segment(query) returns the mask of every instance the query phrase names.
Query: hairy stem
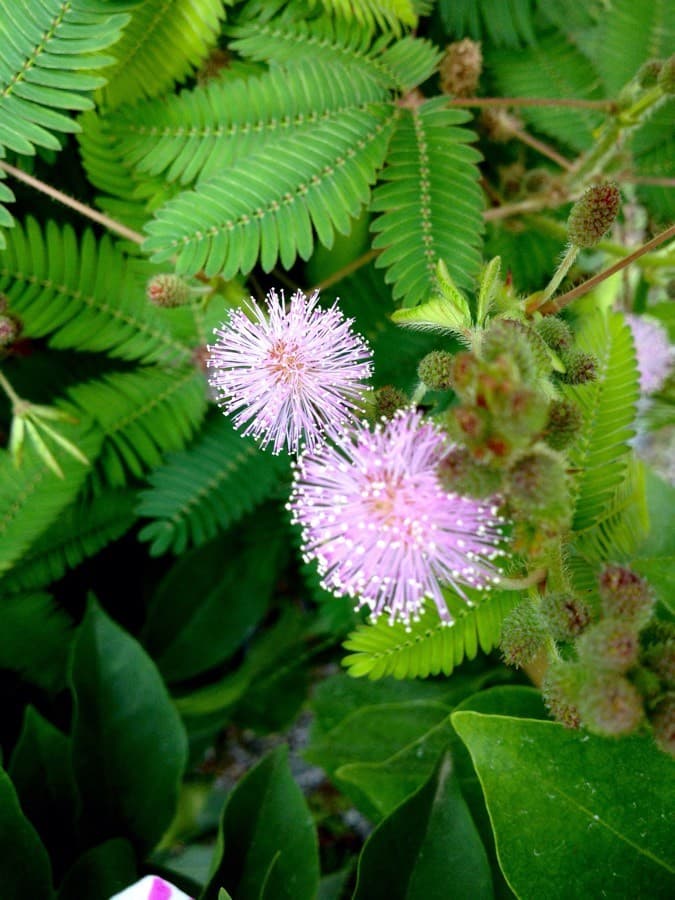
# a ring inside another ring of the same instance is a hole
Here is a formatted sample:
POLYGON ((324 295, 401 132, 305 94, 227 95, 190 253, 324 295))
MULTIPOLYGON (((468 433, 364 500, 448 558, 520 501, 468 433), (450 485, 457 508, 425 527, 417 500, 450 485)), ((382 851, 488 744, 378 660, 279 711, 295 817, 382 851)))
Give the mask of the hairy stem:
POLYGON ((12 405, 15 409, 23 402, 19 396, 14 390, 11 384, 0 370, 0 385, 9 399, 12 405))
POLYGON ((548 144, 531 135, 527 132, 518 128, 513 128, 511 132, 515 138, 548 158, 567 171, 570 171, 573 167, 573 163, 564 157, 548 144))
POLYGON ((608 278, 637 260, 645 254, 656 248, 670 239, 675 237, 675 225, 673 225, 604 271, 599 273, 580 285, 540 306, 541 299, 535 296, 526 308, 526 313, 531 314, 537 309, 542 315, 553 315, 577 298, 588 292, 608 278))
POLYGON ((469 98, 453 98, 448 101, 448 106, 461 107, 565 107, 584 109, 595 109, 611 113, 616 111, 616 105, 614 101, 604 100, 592 100, 572 98, 545 98, 523 97, 471 97, 469 98))
POLYGON ((579 252, 579 248, 572 243, 567 249, 564 257, 550 281, 538 299, 538 305, 543 306, 546 302, 555 292, 573 264, 579 252))
POLYGON ((20 169, 0 159, 0 168, 19 180, 95 222, 103 226, 112 232, 139 245, 143 243, 145 239, 143 235, 118 222, 110 217, 71 197, 63 192, 24 172, 20 169))

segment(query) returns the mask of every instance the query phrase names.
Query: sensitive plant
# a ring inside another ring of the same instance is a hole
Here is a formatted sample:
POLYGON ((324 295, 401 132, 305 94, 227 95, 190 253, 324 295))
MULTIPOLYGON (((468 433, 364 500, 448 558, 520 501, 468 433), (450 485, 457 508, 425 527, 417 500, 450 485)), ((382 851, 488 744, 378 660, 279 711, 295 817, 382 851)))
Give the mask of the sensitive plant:
POLYGON ((670 896, 673 876, 673 619, 670 586, 672 492, 658 457, 672 436, 672 182, 669 165, 673 83, 672 35, 664 9, 615 0, 611 4, 344 2, 229 3, 222 0, 0 0, 0 31, 8 49, 0 64, 0 683, 3 695, 0 880, 5 897, 108 898, 150 872, 201 898, 278 898, 670 896))

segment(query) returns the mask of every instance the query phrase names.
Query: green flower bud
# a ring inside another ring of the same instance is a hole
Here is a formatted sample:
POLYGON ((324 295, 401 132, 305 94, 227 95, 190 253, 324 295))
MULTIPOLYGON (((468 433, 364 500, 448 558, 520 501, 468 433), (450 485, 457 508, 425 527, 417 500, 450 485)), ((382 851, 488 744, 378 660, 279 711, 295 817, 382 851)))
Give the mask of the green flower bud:
POLYGON ((583 601, 570 594, 558 592, 545 594, 542 600, 541 611, 547 622, 555 640, 568 641, 580 635, 590 623, 591 618, 589 609, 583 601))
POLYGON ((565 399, 559 400, 553 399, 550 404, 548 411, 548 418, 542 436, 548 446, 555 450, 564 450, 572 444, 580 433, 583 426, 583 414, 581 409, 575 402, 565 399))
POLYGON ((468 401, 472 401, 475 395, 475 387, 479 372, 479 362, 473 353, 467 352, 463 352, 455 355, 453 359, 451 378, 452 385, 457 394, 463 399, 468 401))
POLYGON ((587 629, 577 641, 576 647, 580 660, 590 667, 620 673, 624 673, 634 666, 638 659, 639 649, 638 634, 633 624, 617 619, 608 618, 601 621, 587 629))
POLYGON ((489 418, 486 412, 478 407, 465 406, 453 407, 451 412, 460 434, 464 440, 472 444, 479 444, 487 435, 489 428, 489 418))
POLYGON ((570 505, 564 461, 554 452, 542 447, 530 451, 519 457, 508 472, 507 494, 515 509, 551 521, 559 521, 561 525, 570 515, 570 505))
POLYGON ((606 566, 600 574, 598 586, 604 615, 634 622, 639 626, 646 624, 651 615, 655 600, 652 590, 648 582, 625 566, 611 564, 606 566))
POLYGON ((391 419, 397 411, 404 408, 409 405, 410 401, 405 393, 391 385, 387 385, 380 388, 375 391, 375 414, 377 419, 383 418, 387 419, 391 419))
POLYGON ((656 708, 652 716, 651 721, 655 741, 658 747, 663 751, 675 757, 675 695, 668 695, 656 708))
POLYGON ((579 728, 581 721, 578 709, 578 703, 585 679, 585 671, 576 663, 552 662, 545 675, 541 686, 543 698, 551 716, 569 728, 579 728))
POLYGON ((465 447, 453 447, 442 459, 437 469, 439 479, 444 489, 449 492, 481 499, 492 496, 500 490, 502 477, 501 472, 486 465, 477 462, 465 447))
POLYGON ((568 325, 563 320, 553 316, 548 316, 539 320, 535 326, 537 332, 547 345, 554 351, 559 352, 570 349, 572 346, 574 338, 568 325))
POLYGON ((663 60, 652 59, 647 61, 642 65, 637 74, 636 79, 640 87, 644 89, 654 87, 657 83, 657 81, 663 66, 663 60))
POLYGON ((503 621, 500 647, 505 663, 512 666, 520 667, 532 661, 544 647, 548 635, 545 622, 539 610, 527 601, 522 601, 519 605, 512 609, 503 621))
POLYGON ((454 358, 453 355, 444 351, 433 351, 425 356, 418 365, 418 378, 431 390, 446 390, 452 387, 452 374, 454 358))
POLYGON ((642 661, 659 679, 666 689, 671 690, 675 690, 675 642, 670 641, 650 645, 642 654, 642 661))
POLYGON ((579 200, 574 204, 567 223, 570 242, 577 247, 584 248, 594 247, 609 229, 617 216, 620 204, 620 194, 616 183, 591 186, 579 200))
POLYGON ((547 418, 549 402, 544 394, 526 387, 516 387, 502 397, 497 398, 491 409, 495 422, 495 430, 501 434, 516 446, 523 447, 530 444, 533 440, 543 429, 547 418))
POLYGON ((583 725, 591 732, 599 735, 617 737, 635 732, 642 723, 644 716, 643 699, 633 684, 620 674, 612 672, 604 672, 594 676, 587 680, 579 697, 578 707, 583 725))
POLYGON ((484 360, 491 361, 503 356, 510 357, 516 365, 520 379, 529 384, 535 383, 541 377, 549 374, 551 367, 550 359, 543 340, 536 331, 520 321, 505 319, 498 319, 493 322, 483 336, 481 347, 481 355, 484 360))
POLYGON ((598 362, 596 358, 591 354, 578 349, 572 349, 563 355, 563 362, 566 368, 565 373, 560 373, 559 377, 566 383, 575 385, 591 382, 597 379, 598 362))
POLYGON ((146 292, 148 298, 153 305, 165 308, 174 308, 185 304, 189 301, 191 294, 189 285, 181 278, 174 274, 160 274, 152 278, 148 283, 146 292))
POLYGON ((659 73, 658 80, 658 84, 665 94, 670 94, 675 93, 675 55, 673 55, 664 62, 659 73))

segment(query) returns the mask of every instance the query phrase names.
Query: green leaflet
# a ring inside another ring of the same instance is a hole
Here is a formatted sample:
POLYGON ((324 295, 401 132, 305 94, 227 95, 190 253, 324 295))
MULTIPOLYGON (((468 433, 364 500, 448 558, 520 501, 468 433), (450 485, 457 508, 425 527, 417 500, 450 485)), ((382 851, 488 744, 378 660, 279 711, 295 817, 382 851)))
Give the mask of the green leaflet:
POLYGON ((195 191, 186 191, 165 205, 145 228, 149 235, 144 246, 157 262, 177 256, 177 271, 183 274, 196 272, 203 268, 207 275, 220 274, 227 280, 238 272, 248 273, 257 262, 269 272, 279 259, 284 268, 290 268, 298 256, 308 259, 314 247, 313 227, 320 241, 330 248, 335 230, 348 233, 352 220, 369 199, 371 186, 383 161, 397 109, 386 104, 370 104, 367 109, 354 110, 307 133, 288 136, 266 150, 201 183, 195 191))
POLYGON ((165 317, 146 299, 143 267, 136 261, 130 261, 106 234, 99 241, 88 229, 79 240, 70 225, 60 227, 49 221, 44 231, 34 219, 29 218, 23 227, 17 225, 9 235, 6 249, 0 252, 0 290, 8 296, 12 310, 22 319, 25 337, 34 338, 48 336, 50 345, 57 349, 73 348, 79 351, 103 351, 114 357, 151 362, 184 362, 189 356, 189 350, 172 336, 165 317))
POLYGON ((360 626, 350 635, 344 646, 351 653, 342 660, 351 675, 358 677, 366 675, 371 679, 378 679, 388 675, 398 678, 422 678, 442 673, 447 676, 465 659, 474 659, 479 649, 489 653, 499 642, 503 619, 521 598, 518 592, 496 591, 483 594, 466 589, 476 605, 470 607, 448 591, 444 596, 456 621, 448 626, 442 624, 434 607, 429 605, 418 622, 411 622, 408 630, 401 622, 390 625, 386 616, 381 617, 377 622, 360 626))
POLYGON ((438 7, 440 15, 447 32, 454 36, 469 36, 478 41, 486 35, 495 46, 519 47, 522 43, 533 45, 536 41, 534 29, 534 17, 537 5, 530 0, 439 0, 438 7))
POLYGON ((588 311, 583 320, 583 326, 577 341, 581 348, 596 355, 600 364, 598 381, 585 385, 565 387, 564 393, 581 407, 584 414, 585 428, 579 440, 573 445, 568 454, 572 468, 578 471, 575 484, 576 501, 573 523, 574 539, 584 553, 593 551, 594 541, 585 542, 587 534, 613 515, 621 504, 621 490, 629 470, 630 456, 629 440, 634 435, 633 424, 638 393, 638 377, 631 333, 619 314, 610 313, 605 317, 600 311, 588 311))
POLYGON ((184 80, 204 58, 212 46, 216 44, 225 5, 231 5, 232 0, 136 0, 130 0, 119 7, 132 13, 122 38, 114 48, 115 63, 107 73, 108 82, 100 93, 104 105, 115 107, 122 103, 132 103, 142 97, 157 95, 170 88, 174 82, 184 80))
POLYGON ((403 110, 392 139, 386 166, 382 174, 383 183, 375 189, 371 208, 380 214, 370 227, 376 234, 372 248, 383 250, 375 265, 387 268, 385 280, 393 285, 394 298, 402 298, 404 306, 413 306, 430 296, 435 280, 438 260, 444 260, 452 277, 460 288, 471 288, 480 265, 483 199, 478 183, 478 152, 467 145, 475 138, 474 133, 461 127, 470 117, 465 111, 446 109, 443 97, 427 101, 413 110, 403 110))
POLYGON ((169 550, 180 554, 189 545, 201 545, 244 515, 270 495, 288 469, 288 459, 260 451, 252 439, 242 438, 223 415, 217 415, 209 421, 196 441, 183 451, 171 455, 162 467, 155 469, 149 478, 150 488, 142 492, 136 514, 154 519, 139 534, 140 540, 151 541, 150 555, 159 555, 169 550))

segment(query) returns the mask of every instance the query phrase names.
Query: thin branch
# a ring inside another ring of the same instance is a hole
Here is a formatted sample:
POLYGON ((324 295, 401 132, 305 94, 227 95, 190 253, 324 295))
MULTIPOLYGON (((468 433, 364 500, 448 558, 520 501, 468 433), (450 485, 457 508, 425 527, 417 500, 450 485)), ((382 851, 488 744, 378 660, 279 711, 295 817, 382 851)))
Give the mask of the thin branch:
POLYGON ((310 292, 323 290, 331 286, 359 269, 378 256, 381 251, 371 249, 320 282, 312 287, 310 292))
POLYGON ((514 137, 554 162, 559 166, 567 171, 572 170, 573 166, 572 162, 557 152, 554 148, 525 131, 515 127, 511 129, 511 133, 514 137))
POLYGON ((141 234, 73 198, 59 190, 32 176, 4 161, 0 160, 0 168, 17 179, 86 217, 120 236, 140 245, 145 242, 145 237, 141 234))
POLYGON ((453 98, 448 101, 448 106, 459 107, 564 107, 586 109, 594 109, 614 113, 617 108, 614 101, 602 100, 591 100, 568 98, 500 97, 472 97, 470 98, 453 98))
POLYGON ((545 195, 525 200, 510 204, 506 204, 486 210, 483 214, 484 221, 494 221, 525 213, 538 212, 545 209, 551 209, 556 208, 570 201, 571 197, 561 198, 559 194, 554 195, 556 196, 545 195))
POLYGON ((564 294, 549 301, 538 309, 539 297, 534 297, 532 303, 527 305, 526 312, 531 315, 536 309, 544 315, 552 315, 556 313, 575 299, 585 294, 602 282, 632 263, 636 260, 675 236, 675 225, 672 225, 627 256, 617 262, 612 266, 596 275, 564 294))

